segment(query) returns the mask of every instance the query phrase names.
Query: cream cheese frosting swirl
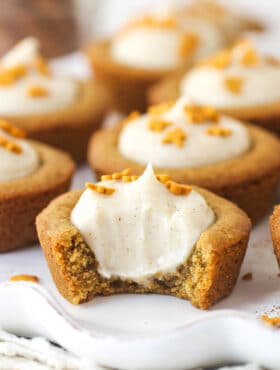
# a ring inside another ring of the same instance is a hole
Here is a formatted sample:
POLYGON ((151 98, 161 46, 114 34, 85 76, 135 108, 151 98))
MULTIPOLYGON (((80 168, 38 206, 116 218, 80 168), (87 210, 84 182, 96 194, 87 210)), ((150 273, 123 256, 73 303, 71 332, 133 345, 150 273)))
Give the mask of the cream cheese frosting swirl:
POLYGON ((187 60, 197 59, 208 55, 219 49, 224 45, 224 41, 220 34, 213 24, 196 19, 186 19, 180 16, 180 11, 178 9, 162 13, 158 12, 131 22, 113 38, 111 45, 111 54, 114 60, 118 62, 129 66, 153 70, 154 69, 170 69, 175 68, 187 60))
POLYGON ((213 109, 209 107, 202 107, 193 105, 187 98, 183 97, 176 102, 176 104, 170 106, 162 104, 167 107, 162 113, 157 114, 153 113, 158 109, 150 109, 150 113, 148 113, 130 120, 123 127, 119 135, 118 144, 118 150, 125 157, 143 165, 149 161, 155 166, 165 168, 184 168, 208 165, 217 163, 234 158, 246 152, 250 147, 250 137, 246 127, 238 121, 226 116, 220 115, 213 109))
POLYGON ((220 109, 224 108, 233 109, 263 105, 280 101, 280 91, 279 87, 280 81, 280 65, 272 62, 265 58, 257 54, 250 42, 244 41, 230 50, 222 52, 188 72, 182 80, 180 86, 180 92, 197 104, 208 104, 220 109))
POLYGON ((39 167, 40 161, 38 154, 32 146, 25 140, 21 138, 17 137, 19 135, 12 135, 8 133, 10 131, 17 132, 17 129, 10 125, 5 121, 0 120, 0 183, 9 181, 25 177, 31 174, 39 167), (10 127, 10 130, 5 129, 1 128, 2 127, 10 127))
POLYGON ((175 193, 168 189, 169 181, 165 185, 155 177, 152 167, 149 165, 142 176, 136 180, 128 182, 114 179, 103 181, 95 185, 94 189, 100 189, 100 192, 89 189, 85 190, 72 212, 71 219, 74 226, 78 229, 85 240, 94 253, 98 263, 98 272, 106 278, 117 277, 141 282, 157 273, 172 272, 189 257, 202 232, 208 228, 214 221, 214 213, 202 196, 191 188, 170 182, 171 186, 175 185, 175 193), (176 195, 176 188, 188 191, 184 194, 176 195))
POLYGON ((72 79, 56 76, 52 73, 46 73, 49 68, 45 61, 44 71, 38 67, 38 62, 42 64, 42 59, 39 54, 39 45, 37 40, 32 38, 27 38, 17 45, 0 60, 0 115, 5 116, 15 116, 41 114, 55 111, 63 108, 71 104, 76 99, 77 93, 77 83, 72 79))

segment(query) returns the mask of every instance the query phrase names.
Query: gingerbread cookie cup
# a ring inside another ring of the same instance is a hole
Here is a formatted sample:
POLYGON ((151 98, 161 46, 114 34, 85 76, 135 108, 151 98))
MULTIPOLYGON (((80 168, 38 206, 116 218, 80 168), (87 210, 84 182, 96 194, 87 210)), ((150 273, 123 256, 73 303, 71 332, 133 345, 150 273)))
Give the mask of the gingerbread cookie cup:
POLYGON ((86 53, 91 63, 96 79, 110 90, 113 96, 113 108, 120 112, 127 113, 134 109, 141 111, 144 111, 147 107, 147 92, 150 87, 167 75, 172 72, 174 72, 174 69, 147 69, 134 67, 119 63, 113 59, 110 53, 111 42, 107 40, 105 41, 101 41, 91 45, 87 48, 86 53))
POLYGON ((74 163, 66 153, 36 142, 30 141, 29 143, 39 156, 39 167, 32 173, 24 177, 9 181, 4 182, 0 182, 0 252, 8 251, 18 248, 26 246, 37 241, 35 225, 35 219, 37 215, 52 199, 66 191, 70 187, 71 180, 75 167, 74 163))
POLYGON ((193 305, 205 310, 224 297, 230 294, 236 282, 245 253, 251 227, 249 219, 240 209, 230 202, 200 188, 194 188, 197 192, 201 194, 215 213, 214 223, 201 234, 188 259, 183 263, 173 273, 158 274, 150 279, 148 284, 144 284, 128 279, 122 279, 115 277, 105 278, 98 273, 98 262, 92 250, 87 244, 76 227, 70 221, 71 213, 82 193, 81 191, 70 192, 55 199, 37 218, 36 222, 39 238, 53 278, 61 294, 73 304, 79 304, 88 301, 97 295, 109 295, 119 293, 155 293, 172 295, 181 298, 190 300, 193 305))
POLYGON ((24 129, 30 138, 43 142, 52 146, 57 147, 71 154, 75 161, 80 162, 84 161, 86 156, 86 149, 90 135, 101 126, 102 121, 108 109, 110 99, 110 95, 107 89, 103 86, 99 84, 90 82, 77 82, 78 86, 78 92, 75 101, 70 105, 59 110, 46 113, 18 116, 10 116, 7 118, 20 128, 24 129))
POLYGON ((280 266, 280 207, 278 204, 274 209, 274 211, 270 218, 270 226, 271 236, 273 244, 275 254, 277 258, 279 266, 280 266))
MULTIPOLYGON (((155 167, 155 172, 163 172, 169 175, 176 181, 180 183, 188 183, 203 187, 217 194, 230 200, 235 203, 246 212, 254 223, 261 219, 268 211, 272 204, 275 196, 280 175, 280 144, 279 140, 267 132, 259 128, 249 125, 248 130, 251 140, 251 146, 249 150, 235 158, 216 163, 189 168, 181 168, 155 167)), ((99 178, 101 174, 108 174, 122 169, 128 167, 136 174, 142 173, 144 166, 123 156, 118 149, 118 143, 121 126, 113 129, 101 130, 94 134, 90 142, 88 153, 88 160, 91 167, 96 173, 99 178)))

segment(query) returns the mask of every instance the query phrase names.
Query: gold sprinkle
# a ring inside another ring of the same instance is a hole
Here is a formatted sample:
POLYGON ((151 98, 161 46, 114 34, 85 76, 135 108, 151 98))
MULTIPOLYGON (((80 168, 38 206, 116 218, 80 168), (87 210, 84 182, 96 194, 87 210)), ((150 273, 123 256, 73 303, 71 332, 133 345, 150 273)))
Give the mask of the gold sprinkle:
POLYGON ((157 17, 149 16, 142 17, 144 18, 133 20, 134 21, 127 23, 129 24, 125 27, 125 31, 133 27, 143 27, 160 28, 164 28, 171 29, 176 27, 177 26, 177 22, 175 18, 171 17, 164 17, 166 18, 160 17, 162 18, 157 17))
POLYGON ((132 180, 132 181, 136 181, 139 177, 140 176, 135 175, 131 176, 132 180))
POLYGON ((231 61, 231 51, 229 50, 223 50, 215 55, 199 63, 199 65, 204 66, 209 66, 218 69, 224 69, 228 67, 230 65, 231 61))
POLYGON ((201 106, 188 104, 184 107, 184 111, 187 115, 188 121, 192 123, 201 123, 207 121, 209 121, 213 123, 217 123, 219 120, 219 114, 217 110, 216 109, 209 106, 201 106))
POLYGON ((166 113, 168 111, 174 106, 175 102, 173 101, 168 101, 170 102, 166 102, 155 105, 148 108, 148 113, 152 115, 158 115, 166 113))
POLYGON ((21 274, 19 275, 10 276, 9 281, 13 282, 20 281, 27 281, 37 283, 39 282, 39 278, 38 277, 34 275, 21 274))
POLYGON ((227 77, 229 78, 225 78, 224 82, 226 89, 234 94, 240 94, 243 86, 243 79, 238 77, 227 77))
POLYGON ((211 126, 206 130, 206 134, 214 136, 228 137, 228 136, 232 135, 232 130, 231 130, 228 128, 223 127, 219 126, 211 126))
POLYGON ((257 65, 259 61, 259 57, 257 53, 254 49, 250 49, 246 51, 245 52, 241 58, 241 62, 244 66, 248 67, 252 67, 257 65))
POLYGON ((186 33, 183 37, 180 46, 179 51, 179 55, 184 58, 189 56, 193 54, 196 50, 199 44, 199 38, 196 34, 192 33, 186 33))
POLYGON ((136 111, 131 112, 122 122, 121 125, 124 126, 128 124, 132 121, 134 120, 140 116, 140 112, 136 111))
POLYGON ((267 315, 263 315, 262 314, 261 319, 269 325, 274 326, 279 326, 280 324, 280 317, 270 317, 267 315))
POLYGON ((187 134, 180 128, 175 128, 174 130, 166 132, 165 136, 163 137, 162 142, 164 144, 174 144, 179 147, 182 147, 187 137, 187 134))
POLYGON ((156 175, 157 180, 164 184, 166 184, 170 179, 169 175, 163 174, 160 174, 156 175))
POLYGON ((164 130, 164 129, 172 124, 171 122, 163 120, 164 119, 151 118, 148 123, 148 128, 153 131, 160 132, 164 130))
POLYGON ((37 98, 44 97, 48 96, 48 91, 45 87, 37 85, 32 85, 27 88, 27 94, 28 96, 37 98))
POLYGON ((128 168, 120 172, 117 172, 110 175, 102 175, 101 177, 101 181, 118 180, 122 178, 122 176, 126 176, 131 174, 131 170, 132 169, 128 168))
POLYGON ((7 133, 15 137, 20 138, 24 138, 26 135, 26 133, 22 130, 14 126, 9 122, 5 120, 1 120, 0 118, 0 129, 1 129, 7 133))
POLYGON ((132 181, 132 177, 128 175, 124 176, 122 176, 121 180, 124 182, 131 182, 132 181))
POLYGON ((91 183, 86 183, 85 186, 89 189, 101 194, 108 195, 114 194, 115 190, 114 188, 110 188, 95 184, 91 183))
POLYGON ((51 72, 49 67, 46 61, 43 57, 39 56, 34 62, 34 66, 39 73, 44 76, 48 76, 47 77, 51 75, 51 72))
POLYGON ((192 190, 192 189, 190 186, 182 184, 177 183, 173 181, 168 181, 166 184, 167 189, 171 192, 176 195, 185 195, 189 194, 192 190))
POLYGON ((22 147, 16 143, 10 140, 3 136, 0 136, 0 146, 1 146, 5 149, 16 154, 18 154, 22 153, 22 147))
POLYGON ((0 69, 0 85, 10 85, 14 83, 19 79, 26 75, 27 71, 27 68, 23 65, 19 64, 20 65, 12 66, 14 67, 0 69))

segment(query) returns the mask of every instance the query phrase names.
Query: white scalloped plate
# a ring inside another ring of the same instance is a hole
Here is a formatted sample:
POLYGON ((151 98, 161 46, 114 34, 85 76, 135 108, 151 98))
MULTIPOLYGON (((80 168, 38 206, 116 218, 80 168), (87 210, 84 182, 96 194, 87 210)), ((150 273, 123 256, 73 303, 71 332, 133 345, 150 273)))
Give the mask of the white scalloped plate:
MULTIPOLYGON (((243 362, 256 362, 272 369, 280 369, 280 332, 266 325, 257 318, 263 313, 277 314, 277 306, 280 301, 280 282, 276 260, 273 254, 268 227, 268 220, 264 220, 253 232, 248 252, 240 276, 248 272, 253 272, 253 281, 244 281, 240 279, 232 295, 218 304, 210 311, 203 311, 193 308, 189 302, 171 297, 156 295, 121 295, 97 298, 88 303, 74 307, 60 296, 53 283, 40 248, 34 247, 0 255, 0 281, 7 281, 9 276, 19 273, 34 274, 40 276, 40 284, 21 283, 4 283, 0 285, 0 326, 17 334, 44 336, 60 344, 74 353, 87 358, 92 367, 96 364, 128 370, 135 369, 151 370, 156 369, 182 369, 226 363, 243 362)), ((85 166, 79 170, 74 182, 74 187, 79 187, 92 176, 85 166)))

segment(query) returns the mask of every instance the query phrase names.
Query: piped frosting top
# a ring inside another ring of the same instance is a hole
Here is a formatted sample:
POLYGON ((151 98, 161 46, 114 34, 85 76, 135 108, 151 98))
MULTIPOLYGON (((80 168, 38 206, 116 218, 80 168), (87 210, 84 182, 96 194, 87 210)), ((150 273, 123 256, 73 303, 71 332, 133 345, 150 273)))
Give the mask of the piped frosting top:
POLYGON ((77 83, 71 79, 57 76, 52 72, 47 62, 39 55, 39 44, 37 40, 33 38, 26 38, 0 59, 0 115, 5 116, 15 116, 41 114, 55 111, 66 107, 75 101, 77 94, 77 83))
POLYGON ((251 42, 247 40, 242 40, 231 49, 225 50, 199 64, 185 75, 181 82, 180 89, 181 94, 186 95, 193 103, 211 105, 217 108, 237 108, 252 107, 271 103, 280 102, 280 92, 279 88, 280 80, 280 64, 267 59, 259 54, 253 46, 251 42))
POLYGON ((150 108, 147 114, 141 115, 134 113, 125 120, 118 139, 118 150, 125 157, 143 165, 149 161, 155 166, 165 168, 184 168, 208 165, 217 163, 234 158, 246 152, 250 147, 251 143, 250 136, 246 128, 242 123, 229 117, 221 115, 213 108, 209 106, 201 106, 191 103, 189 99, 184 97, 173 103, 164 103, 150 108))
POLYGON ((213 24, 197 19, 186 19, 180 15, 180 11, 176 8, 166 10, 158 11, 153 14, 140 18, 134 20, 125 25, 121 31, 116 34, 111 43, 111 56, 118 62, 129 66, 153 70, 154 69, 169 69, 176 68, 186 61, 192 60, 206 56, 223 46, 224 41, 221 35, 213 24))

